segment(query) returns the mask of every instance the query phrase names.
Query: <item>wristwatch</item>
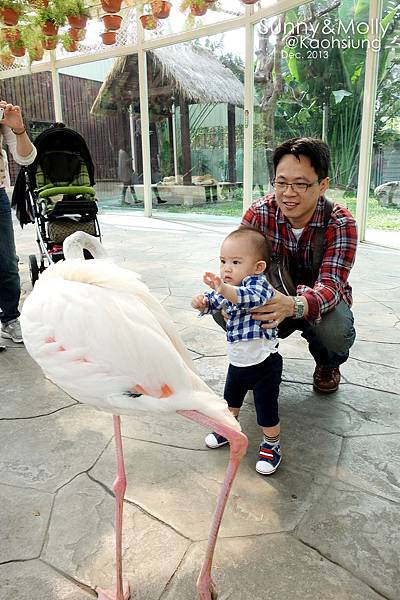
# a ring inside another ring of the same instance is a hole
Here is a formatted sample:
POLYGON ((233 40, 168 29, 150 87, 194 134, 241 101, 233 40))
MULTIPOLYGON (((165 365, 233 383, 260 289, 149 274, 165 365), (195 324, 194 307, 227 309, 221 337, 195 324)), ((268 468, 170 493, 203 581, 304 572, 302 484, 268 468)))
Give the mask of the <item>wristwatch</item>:
POLYGON ((305 306, 300 297, 296 296, 293 297, 294 303, 294 314, 292 318, 297 319, 303 318, 305 310, 305 306))

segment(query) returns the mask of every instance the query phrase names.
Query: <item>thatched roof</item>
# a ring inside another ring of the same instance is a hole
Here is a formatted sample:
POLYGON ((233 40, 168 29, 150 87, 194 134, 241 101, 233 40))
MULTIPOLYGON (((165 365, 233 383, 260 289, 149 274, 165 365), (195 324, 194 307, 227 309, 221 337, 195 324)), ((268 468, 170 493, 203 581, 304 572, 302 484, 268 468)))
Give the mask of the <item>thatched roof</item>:
MULTIPOLYGON (((168 111, 172 102, 172 97, 181 95, 190 103, 229 103, 239 106, 243 106, 244 98, 244 87, 240 80, 208 50, 188 44, 180 44, 172 46, 147 51, 147 65, 149 84, 149 104, 151 109, 153 104, 168 111)), ((123 106, 139 103, 138 66, 137 54, 120 57, 116 60, 115 64, 100 89, 91 110, 92 115, 116 114, 123 106)))

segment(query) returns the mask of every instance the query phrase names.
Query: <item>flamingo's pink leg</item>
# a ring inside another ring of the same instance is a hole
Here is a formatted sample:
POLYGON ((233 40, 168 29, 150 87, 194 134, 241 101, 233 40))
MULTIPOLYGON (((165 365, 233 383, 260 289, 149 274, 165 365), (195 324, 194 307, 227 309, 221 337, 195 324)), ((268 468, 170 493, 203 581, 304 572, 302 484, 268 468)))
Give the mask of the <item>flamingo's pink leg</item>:
POLYGON ((217 600, 217 593, 211 575, 212 562, 218 534, 222 518, 228 497, 241 460, 245 454, 247 449, 248 443, 247 437, 242 433, 218 422, 203 414, 197 411, 177 410, 178 414, 201 424, 210 430, 215 431, 229 440, 230 446, 230 457, 223 484, 214 514, 213 520, 208 542, 206 554, 200 574, 198 578, 197 585, 199 600, 217 600))
POLYGON ((122 579, 122 527, 123 505, 124 496, 126 488, 126 478, 124 464, 123 451, 121 435, 121 425, 119 416, 114 416, 114 427, 116 451, 117 463, 117 476, 113 486, 116 504, 115 515, 116 545, 116 587, 115 591, 98 589, 98 600, 129 600, 130 596, 129 584, 124 585, 122 579))

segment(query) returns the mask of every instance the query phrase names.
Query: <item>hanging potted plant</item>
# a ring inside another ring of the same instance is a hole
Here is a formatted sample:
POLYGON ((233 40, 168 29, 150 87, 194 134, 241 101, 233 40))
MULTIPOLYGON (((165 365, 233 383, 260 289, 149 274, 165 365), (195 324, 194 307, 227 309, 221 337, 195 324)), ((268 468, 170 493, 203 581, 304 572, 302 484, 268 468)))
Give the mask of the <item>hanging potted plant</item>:
POLYGON ((145 15, 141 15, 140 18, 141 23, 143 28, 147 30, 154 30, 157 28, 158 24, 158 20, 151 14, 147 14, 145 15))
POLYGON ((55 50, 58 42, 58 36, 44 36, 43 39, 43 45, 44 49, 49 50, 55 50))
POLYGON ((119 30, 120 26, 121 26, 122 18, 120 15, 112 14, 108 14, 102 16, 103 23, 106 31, 115 31, 119 30))
POLYGON ((260 0, 241 0, 242 4, 249 5, 251 5, 255 4, 260 0))
POLYGON ((24 8, 23 3, 19 0, 0 0, 0 16, 3 23, 8 26, 15 26, 18 22, 19 18, 23 12, 24 8))
POLYGON ((13 56, 18 57, 22 57, 25 55, 26 49, 25 45, 22 39, 18 39, 18 40, 12 43, 9 43, 9 47, 11 52, 13 56))
POLYGON ((104 45, 112 45, 116 43, 116 32, 114 31, 106 31, 101 34, 102 40, 104 45))
POLYGON ((163 0, 153 0, 150 4, 153 16, 157 19, 163 19, 168 18, 169 14, 170 14, 171 4, 170 2, 163 0))
POLYGON ((0 62, 4 67, 9 68, 13 66, 15 62, 15 59, 8 48, 3 47, 0 51, 0 62))
POLYGON ((1 31, 1 36, 3 40, 9 43, 13 43, 17 42, 20 38, 21 36, 20 31, 18 28, 14 27, 6 27, 8 28, 3 28, 1 31))
POLYGON ((34 7, 35 8, 44 8, 48 7, 49 1, 47 0, 28 0, 28 3, 29 5, 34 7))
POLYGON ((30 47, 28 49, 28 54, 31 62, 38 61, 42 60, 44 52, 44 50, 43 46, 40 41, 38 41, 30 47))
POLYGON ((71 38, 70 34, 67 32, 61 36, 61 42, 64 49, 68 52, 74 52, 78 50, 78 46, 77 41, 71 38))
POLYGON ((87 22, 87 20, 90 16, 90 11, 85 5, 84 0, 68 0, 63 6, 66 17, 70 26, 76 29, 85 29, 87 22))
POLYGON ((78 29, 71 27, 67 32, 71 39, 76 42, 84 40, 86 35, 86 29, 78 29))
POLYGON ((101 0, 101 4, 102 8, 105 13, 115 13, 119 12, 121 8, 122 0, 101 0))
POLYGON ((55 5, 40 9, 37 12, 37 17, 36 22, 40 25, 42 32, 45 36, 53 37, 57 35, 60 26, 64 25, 66 19, 65 14, 61 11, 63 10, 56 5, 55 5))

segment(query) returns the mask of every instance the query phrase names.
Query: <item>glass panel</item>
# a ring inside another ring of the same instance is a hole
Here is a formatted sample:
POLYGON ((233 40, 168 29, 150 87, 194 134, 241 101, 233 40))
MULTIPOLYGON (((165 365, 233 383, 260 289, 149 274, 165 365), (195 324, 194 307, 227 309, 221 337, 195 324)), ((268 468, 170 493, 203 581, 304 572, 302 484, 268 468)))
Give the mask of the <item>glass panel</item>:
POLYGON ((170 11, 168 18, 156 19, 152 16, 152 10, 149 4, 144 11, 145 15, 140 19, 145 28, 145 35, 146 39, 177 33, 190 29, 194 29, 215 23, 233 19, 244 15, 244 6, 241 0, 218 0, 218 2, 214 2, 207 0, 183 0, 175 3, 159 2, 163 5, 171 4, 170 11), (147 26, 156 28, 151 30, 146 29, 147 26))
POLYGON ((374 140, 367 219, 366 240, 393 247, 400 248, 400 45, 395 23, 396 14, 395 1, 385 0, 384 5, 382 24, 387 30, 384 36, 380 54, 374 140))
POLYGON ((243 74, 244 30, 236 30, 229 33, 202 39, 190 44, 180 44, 148 52, 148 71, 151 160, 154 208, 176 212, 204 212, 212 214, 242 214, 243 130, 243 105, 244 97, 243 74))
MULTIPOLYGON (((139 95, 137 76, 126 89, 121 89, 119 83, 126 57, 121 58, 98 61, 60 70, 60 82, 63 117, 64 123, 81 134, 87 143, 95 168, 96 194, 101 210, 117 210, 125 206, 125 202, 132 204, 135 199, 132 162, 142 157, 140 144, 135 143, 132 119, 129 111, 130 99, 139 95)), ((139 209, 143 210, 143 204, 138 204, 139 209)))
MULTIPOLYGON (((34 74, 0 80, 0 97, 14 104, 21 106, 24 119, 29 135, 33 140, 54 121, 53 96, 52 91, 51 74, 48 72, 34 74)), ((15 178, 21 167, 15 163, 10 153, 8 153, 9 164, 11 179, 11 185, 14 185, 15 178)))
POLYGON ((277 17, 261 20, 256 27, 255 44, 256 61, 255 78, 256 111, 254 137, 254 182, 253 199, 271 190, 270 183, 273 177, 272 153, 276 146, 287 138, 309 136, 324 139, 330 147, 332 160, 331 185, 327 196, 350 207, 354 213, 356 192, 366 49, 368 42, 365 24, 368 20, 368 3, 343 0, 338 8, 337 2, 326 0, 312 2, 291 10, 277 17))

